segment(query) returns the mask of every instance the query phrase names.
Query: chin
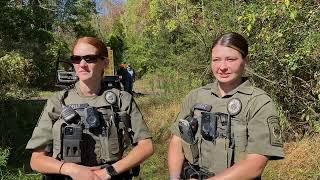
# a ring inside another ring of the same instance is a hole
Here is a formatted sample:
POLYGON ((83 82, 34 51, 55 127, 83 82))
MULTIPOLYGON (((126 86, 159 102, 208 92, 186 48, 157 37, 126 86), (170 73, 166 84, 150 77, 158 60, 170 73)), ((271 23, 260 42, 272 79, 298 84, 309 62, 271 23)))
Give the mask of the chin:
POLYGON ((229 78, 231 77, 225 78, 219 78, 221 77, 217 78, 218 82, 224 84, 232 84, 236 82, 237 80, 234 78, 229 78))
POLYGON ((83 82, 91 80, 93 78, 86 76, 78 76, 78 77, 80 81, 85 81, 83 82))

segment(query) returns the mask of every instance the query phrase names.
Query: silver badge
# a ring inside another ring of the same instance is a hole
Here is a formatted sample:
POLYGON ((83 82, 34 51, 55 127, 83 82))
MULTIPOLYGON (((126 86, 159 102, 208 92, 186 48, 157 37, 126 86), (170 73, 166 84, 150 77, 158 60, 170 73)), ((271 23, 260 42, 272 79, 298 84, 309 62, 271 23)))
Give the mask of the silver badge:
POLYGON ((110 104, 113 105, 116 103, 117 99, 116 94, 110 91, 108 91, 105 96, 106 101, 110 104))
POLYGON ((229 114, 233 116, 239 114, 240 110, 241 112, 242 105, 241 101, 237 98, 233 98, 235 99, 231 99, 228 104, 227 107, 227 111, 228 109, 229 114))

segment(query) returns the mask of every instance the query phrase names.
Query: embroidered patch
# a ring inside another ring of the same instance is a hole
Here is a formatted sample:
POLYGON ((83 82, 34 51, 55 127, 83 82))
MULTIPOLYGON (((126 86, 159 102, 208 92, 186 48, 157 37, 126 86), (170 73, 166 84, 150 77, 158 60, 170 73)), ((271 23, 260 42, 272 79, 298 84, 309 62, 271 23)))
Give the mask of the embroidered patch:
POLYGON ((235 116, 235 115, 239 114, 242 108, 242 104, 240 100, 241 99, 236 98, 231 99, 228 103, 227 108, 228 112, 231 116, 235 116))
POLYGON ((269 117, 267 121, 268 122, 270 138, 270 143, 273 147, 274 146, 282 147, 283 145, 282 139, 281 130, 279 123, 278 117, 272 116, 273 117, 269 117))

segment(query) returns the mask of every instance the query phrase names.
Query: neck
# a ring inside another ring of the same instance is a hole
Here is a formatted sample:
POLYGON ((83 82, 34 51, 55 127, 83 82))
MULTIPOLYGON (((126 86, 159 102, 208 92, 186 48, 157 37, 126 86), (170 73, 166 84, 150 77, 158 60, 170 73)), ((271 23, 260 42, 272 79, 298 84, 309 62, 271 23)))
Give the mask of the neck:
POLYGON ((99 92, 101 88, 101 84, 99 80, 97 83, 88 83, 81 81, 80 82, 80 89, 83 95, 86 96, 93 96, 98 95, 99 92))
POLYGON ((236 81, 229 83, 222 83, 218 82, 218 87, 222 98, 224 96, 231 91, 237 87, 242 83, 242 78, 237 79, 236 81))

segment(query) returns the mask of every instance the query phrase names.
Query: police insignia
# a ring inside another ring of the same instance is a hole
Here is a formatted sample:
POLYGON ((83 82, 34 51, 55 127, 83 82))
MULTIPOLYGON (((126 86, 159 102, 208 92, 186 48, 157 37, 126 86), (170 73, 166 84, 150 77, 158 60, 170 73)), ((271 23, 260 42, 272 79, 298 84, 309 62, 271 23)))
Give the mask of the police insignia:
POLYGON ((272 116, 273 117, 269 117, 267 121, 268 122, 270 137, 270 143, 272 146, 276 146, 281 147, 283 146, 282 140, 281 129, 279 124, 278 117, 272 116))
POLYGON ((242 104, 240 100, 238 98, 234 98, 230 100, 227 105, 227 109, 229 114, 233 116, 239 114, 239 112, 240 112, 242 108, 242 104))
POLYGON ((116 103, 117 99, 116 94, 110 91, 107 91, 105 95, 105 98, 108 103, 112 105, 114 105, 116 103))

